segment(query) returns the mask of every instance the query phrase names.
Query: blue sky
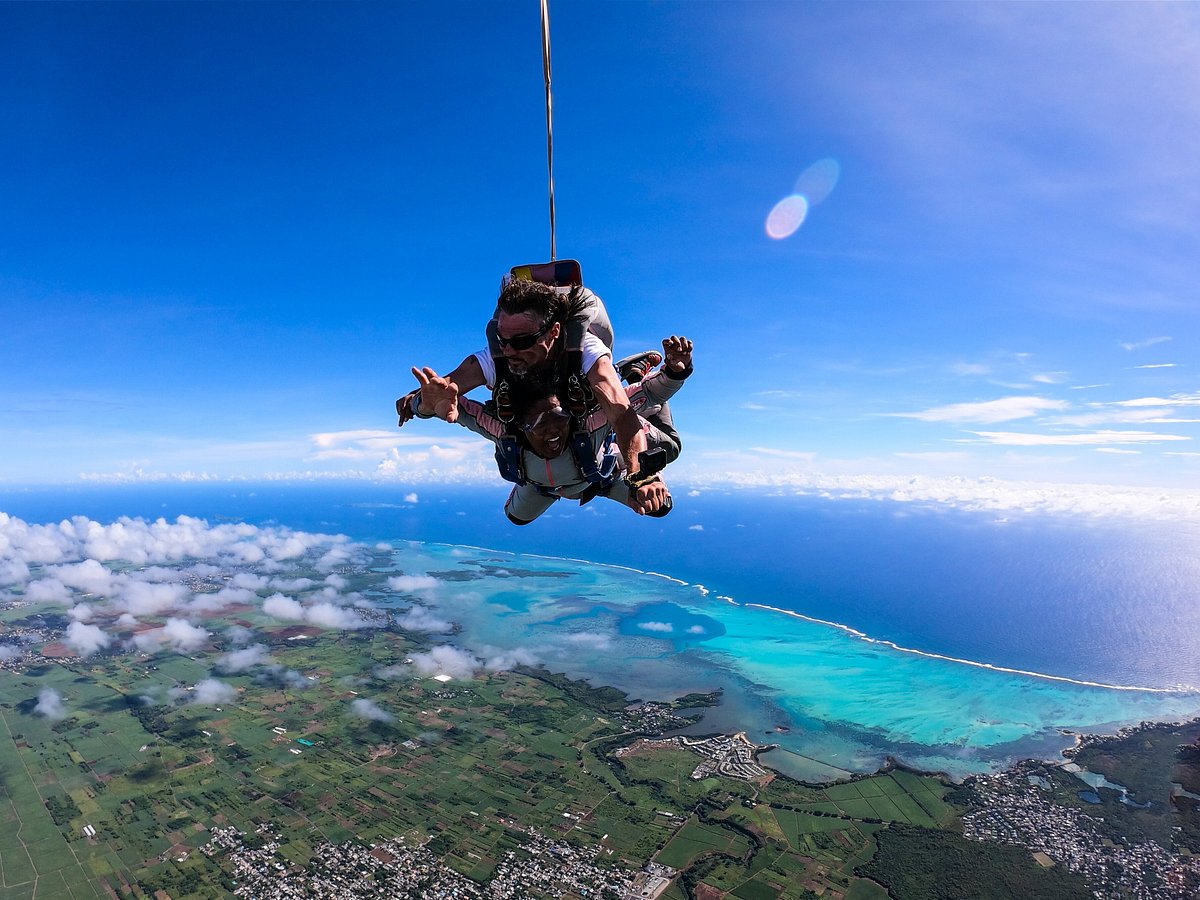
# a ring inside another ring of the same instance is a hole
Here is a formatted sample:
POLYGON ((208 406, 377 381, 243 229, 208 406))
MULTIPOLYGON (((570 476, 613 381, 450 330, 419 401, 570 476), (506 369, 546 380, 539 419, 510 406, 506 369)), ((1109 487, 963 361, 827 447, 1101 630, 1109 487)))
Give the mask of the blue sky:
MULTIPOLYGON (((613 316, 621 355, 682 332, 697 342, 696 374, 673 405, 686 442, 676 479, 754 483, 1056 482, 1200 489, 1200 66, 1200 11, 1192 4, 558 2, 552 2, 558 255, 576 257, 613 316), (821 160, 840 177, 793 235, 771 239, 766 216, 821 160)), ((411 386, 411 364, 447 370, 480 345, 500 275, 512 265, 548 257, 543 93, 537 0, 519 2, 366 4, 0 4, 0 91, 7 127, 0 149, 0 435, 0 484, 204 478, 367 476, 414 484, 491 477, 485 447, 466 431, 431 421, 394 429, 391 402, 411 386)))

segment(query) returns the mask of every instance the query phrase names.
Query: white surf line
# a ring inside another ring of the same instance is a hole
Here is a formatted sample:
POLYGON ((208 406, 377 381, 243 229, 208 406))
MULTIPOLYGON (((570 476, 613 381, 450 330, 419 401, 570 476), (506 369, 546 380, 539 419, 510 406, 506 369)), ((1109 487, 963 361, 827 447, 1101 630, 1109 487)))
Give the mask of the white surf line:
MULTIPOLYGON (((1088 687, 1120 691, 1175 695, 1200 694, 1200 690, 1192 686, 1181 686, 1173 688, 1157 688, 1096 682, 1008 667, 905 647, 887 639, 874 638, 846 624, 818 618, 794 611, 754 602, 742 603, 727 595, 717 595, 717 599, 725 601, 734 606, 760 609, 780 613, 813 623, 836 629, 865 642, 887 646, 899 652, 966 665, 993 671, 1088 687)), ((667 575, 615 564, 598 562, 582 559, 538 554, 491 550, 487 548, 469 547, 478 550, 555 561, 572 562, 615 569, 664 579, 686 587, 697 587, 706 597, 710 591, 702 585, 690 583, 667 575)), ((463 545, 440 543, 440 546, 454 547, 463 545)))
POLYGON ((1155 688, 1142 686, 1120 685, 1076 679, 1027 670, 1007 667, 905 647, 890 640, 874 638, 848 625, 814 617, 793 611, 758 603, 738 604, 747 608, 756 608, 779 613, 840 630, 865 642, 887 646, 898 651, 929 658, 942 660, 1008 674, 1013 674, 1089 687, 1094 687, 1111 690, 1165 694, 1197 694, 1197 689, 1189 687, 1169 688, 1155 688))

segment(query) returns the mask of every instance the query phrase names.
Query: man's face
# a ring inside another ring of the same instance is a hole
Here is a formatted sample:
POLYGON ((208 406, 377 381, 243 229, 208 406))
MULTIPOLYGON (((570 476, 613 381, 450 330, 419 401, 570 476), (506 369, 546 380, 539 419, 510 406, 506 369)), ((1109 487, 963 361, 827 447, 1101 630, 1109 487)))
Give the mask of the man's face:
POLYGON ((569 436, 570 416, 561 407, 556 396, 530 404, 521 418, 521 427, 533 451, 538 455, 546 459, 553 459, 560 455, 567 449, 569 436))
POLYGON ((546 328, 535 314, 528 312, 510 314, 500 311, 497 322, 497 329, 502 351, 511 372, 515 375, 521 376, 541 368, 546 364, 551 349, 561 330, 561 326, 557 322, 546 328), (524 349, 518 349, 526 344, 532 337, 533 343, 524 349), (510 339, 514 340, 513 344, 506 343, 510 339))

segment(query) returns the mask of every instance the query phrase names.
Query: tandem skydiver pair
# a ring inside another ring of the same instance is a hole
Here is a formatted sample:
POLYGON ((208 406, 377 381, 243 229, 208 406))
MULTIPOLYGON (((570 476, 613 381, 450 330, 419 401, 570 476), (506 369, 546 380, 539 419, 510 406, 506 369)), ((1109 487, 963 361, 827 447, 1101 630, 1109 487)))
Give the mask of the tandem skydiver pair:
POLYGON ((646 351, 616 362, 612 362, 612 328, 601 300, 583 285, 575 261, 560 261, 544 265, 516 267, 503 281, 496 310, 487 328, 488 348, 470 356, 444 378, 428 367, 411 369, 421 386, 396 402, 401 425, 415 416, 456 422, 494 442, 500 475, 515 485, 505 505, 506 516, 517 525, 529 524, 561 497, 585 503, 597 496, 619 501, 641 515, 664 516, 672 509, 672 499, 660 473, 663 467, 677 458, 682 446, 667 403, 692 372, 692 341, 676 335, 662 340, 662 352, 646 351), (492 400, 481 404, 462 395, 484 384, 493 390, 492 400))

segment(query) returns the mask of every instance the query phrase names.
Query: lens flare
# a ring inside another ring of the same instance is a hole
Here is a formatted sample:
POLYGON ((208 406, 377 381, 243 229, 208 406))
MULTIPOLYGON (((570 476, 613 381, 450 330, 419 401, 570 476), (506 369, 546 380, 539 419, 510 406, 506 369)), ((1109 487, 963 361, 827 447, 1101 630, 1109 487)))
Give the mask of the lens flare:
POLYGON ((837 184, 840 174, 840 164, 833 158, 824 158, 810 165, 798 178, 794 187, 794 193, 805 197, 810 208, 817 205, 827 198, 837 184))
POLYGON ((808 212, 809 202, 804 196, 797 194, 792 194, 777 203, 770 212, 766 220, 765 229, 767 235, 773 239, 780 240, 788 237, 795 233, 801 226, 808 212))

